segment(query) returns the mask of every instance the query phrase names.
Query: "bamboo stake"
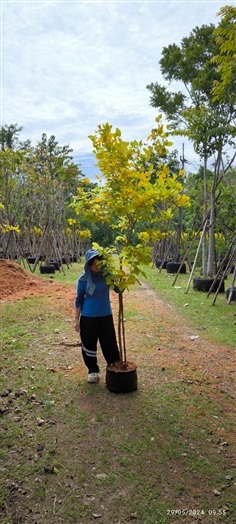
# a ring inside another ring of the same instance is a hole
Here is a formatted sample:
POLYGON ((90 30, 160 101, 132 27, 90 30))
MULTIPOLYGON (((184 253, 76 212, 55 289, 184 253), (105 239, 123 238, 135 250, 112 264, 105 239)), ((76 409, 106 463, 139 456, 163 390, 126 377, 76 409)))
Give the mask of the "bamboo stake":
MULTIPOLYGON (((207 294, 207 298, 209 296, 211 292, 215 282, 217 279, 222 270, 222 269, 228 258, 230 258, 230 253, 236 239, 236 235, 235 235, 229 247, 228 251, 223 259, 223 260, 219 268, 211 286, 207 294)), ((226 266, 226 269, 228 269, 228 268, 229 260, 226 266)))
POLYGON ((194 236, 191 243, 187 249, 185 253, 182 261, 179 267, 173 282, 172 285, 174 285, 181 270, 181 268, 182 268, 186 258, 198 234, 200 233, 208 218, 208 215, 204 220, 200 227, 194 236))
POLYGON ((38 251, 37 253, 35 262, 33 266, 32 272, 34 272, 39 261, 40 257, 42 254, 41 250, 44 242, 45 237, 47 233, 48 228, 48 224, 47 224, 43 232, 43 233, 38 251))
MULTIPOLYGON (((226 272, 227 274, 228 268, 229 268, 231 264, 234 259, 234 252, 229 259, 228 263, 224 272, 223 273, 218 286, 213 300, 212 305, 214 305, 220 289, 220 287, 224 279, 226 272)), ((210 289, 213 287, 214 281, 213 283, 210 289)), ((216 278, 213 280, 216 281, 216 278)), ((208 295, 210 292, 210 290, 209 290, 208 295)))
POLYGON ((229 294, 227 301, 227 305, 228 304, 230 303, 233 292, 234 285, 236 278, 236 264, 235 266, 233 276, 233 278, 229 294))
POLYGON ((205 222, 203 230, 201 235, 200 238, 197 250, 195 256, 194 262, 192 267, 190 275, 186 288, 185 292, 187 295, 189 288, 192 278, 195 268, 197 260, 197 259, 202 242, 205 232, 207 225, 207 220, 205 220, 205 222))

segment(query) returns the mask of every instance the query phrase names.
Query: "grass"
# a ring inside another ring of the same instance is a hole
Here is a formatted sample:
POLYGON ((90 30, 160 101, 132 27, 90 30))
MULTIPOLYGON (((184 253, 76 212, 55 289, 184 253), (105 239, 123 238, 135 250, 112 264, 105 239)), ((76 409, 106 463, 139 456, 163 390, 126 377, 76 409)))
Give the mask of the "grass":
MULTIPOLYGON (((114 395, 105 388, 103 378, 96 386, 87 384, 85 372, 66 374, 67 369, 76 368, 81 358, 79 349, 71 345, 75 342, 75 333, 62 302, 55 301, 49 296, 30 297, 21 302, 1 304, 2 323, 0 409, 1 434, 0 499, 0 524, 89 524, 96 521, 102 524, 170 524, 200 522, 204 524, 235 523, 234 424, 233 399, 220 395, 209 382, 196 382, 194 372, 188 369, 188 380, 176 373, 174 366, 161 371, 150 348, 145 347, 145 331, 152 325, 153 341, 159 336, 160 326, 153 322, 153 312, 147 312, 148 303, 142 302, 144 311, 140 313, 139 298, 131 293, 127 295, 127 328, 129 341, 133 342, 132 357, 140 356, 138 391, 127 395, 114 395)), ((158 295, 176 304, 180 312, 202 329, 204 316, 193 319, 193 313, 206 298, 192 292, 184 296, 186 276, 181 276, 177 281, 178 288, 171 287, 171 278, 150 269, 148 280, 153 287, 158 286, 158 295), (183 307, 188 300, 189 306, 183 307)), ((212 314, 204 332, 211 337, 211 322, 216 324, 224 311, 235 312, 234 305, 226 306, 220 299, 212 309, 212 314)), ((57 272, 53 279, 73 287, 82 268, 76 264, 64 275, 57 272)))
MULTIPOLYGON (((193 290, 191 285, 187 294, 186 291, 189 275, 179 275, 174 285, 173 284, 176 275, 170 275, 164 270, 160 271, 155 268, 145 268, 147 281, 157 292, 160 297, 177 307, 179 313, 199 331, 203 331, 211 341, 236 347, 236 315, 235 302, 227 303, 225 293, 218 294, 214 307, 213 304, 214 292, 207 299, 207 294, 203 292, 193 290)), ((228 278, 228 286, 231 286, 230 275, 228 278)), ((199 271, 196 271, 195 276, 199 276, 199 271)), ((225 287, 227 289, 227 282, 225 287)))

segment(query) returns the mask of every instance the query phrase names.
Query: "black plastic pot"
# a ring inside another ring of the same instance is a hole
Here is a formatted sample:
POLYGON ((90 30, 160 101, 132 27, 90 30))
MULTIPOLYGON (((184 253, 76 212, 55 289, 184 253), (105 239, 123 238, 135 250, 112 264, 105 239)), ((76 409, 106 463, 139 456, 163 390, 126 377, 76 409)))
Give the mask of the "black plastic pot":
MULTIPOLYGON (((173 274, 178 272, 181 265, 181 263, 179 262, 168 262, 166 266, 167 273, 169 273, 173 274)), ((180 273, 182 274, 186 274, 186 264, 184 263, 181 268, 180 273)))
POLYGON ((167 263, 171 262, 171 260, 170 259, 160 260, 162 259, 157 259, 155 262, 155 264, 157 268, 166 269, 167 263))
POLYGON ((228 299, 231 291, 232 291, 231 298, 230 297, 230 302, 236 301, 236 287, 233 287, 233 291, 232 290, 232 288, 228 288, 226 291, 226 297, 228 301, 228 299))
POLYGON ((55 261, 51 260, 50 263, 51 266, 52 264, 55 268, 55 270, 59 270, 61 265, 61 262, 59 261, 55 261))
POLYGON ((106 381, 106 385, 109 391, 117 394, 133 392, 137 390, 138 384, 137 370, 136 365, 131 363, 126 363, 131 365, 132 369, 127 369, 125 370, 119 369, 114 366, 107 366, 105 379, 106 381))
POLYGON ((55 272, 55 266, 53 265, 44 265, 40 266, 40 273, 43 274, 54 274, 55 272))
MULTIPOLYGON (((208 292, 210 289, 214 281, 213 289, 212 287, 212 292, 216 292, 220 283, 220 279, 216 279, 215 283, 213 278, 205 278, 197 277, 193 279, 193 289, 199 291, 208 292)), ((219 292, 220 293, 224 293, 224 280, 223 280, 220 287, 219 292)))
POLYGON ((28 257, 27 260, 29 264, 34 264, 36 260, 36 258, 34 257, 28 257))

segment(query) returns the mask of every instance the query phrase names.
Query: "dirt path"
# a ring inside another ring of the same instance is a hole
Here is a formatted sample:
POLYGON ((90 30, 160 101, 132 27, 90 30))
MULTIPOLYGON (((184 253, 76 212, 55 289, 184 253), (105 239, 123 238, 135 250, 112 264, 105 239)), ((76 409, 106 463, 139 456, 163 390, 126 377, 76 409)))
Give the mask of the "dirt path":
MULTIPOLYGON (((210 343, 204 335, 204 329, 200 332, 178 314, 175 308, 158 297, 156 291, 145 284, 139 290, 134 292, 133 295, 140 304, 140 310, 148 310, 150 321, 154 326, 158 322, 160 333, 158 344, 158 359, 161 366, 174 367, 176 371, 188 376, 188 369, 193 372, 197 372, 197 381, 206 381, 217 384, 222 388, 232 388, 232 394, 236 400, 235 377, 236 363, 235 348, 210 343)), ((151 331, 145 335, 152 337, 151 331)))

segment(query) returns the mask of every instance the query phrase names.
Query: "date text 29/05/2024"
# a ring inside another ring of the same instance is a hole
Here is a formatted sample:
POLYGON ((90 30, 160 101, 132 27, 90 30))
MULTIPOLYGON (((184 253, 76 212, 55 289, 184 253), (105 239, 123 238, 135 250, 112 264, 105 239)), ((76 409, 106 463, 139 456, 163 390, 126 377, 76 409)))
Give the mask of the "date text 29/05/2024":
POLYGON ((191 516, 199 516, 203 515, 218 516, 224 516, 228 513, 226 509, 210 509, 206 510, 200 509, 168 509, 167 511, 167 515, 170 516, 182 516, 186 515, 191 516))

